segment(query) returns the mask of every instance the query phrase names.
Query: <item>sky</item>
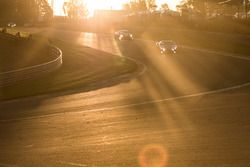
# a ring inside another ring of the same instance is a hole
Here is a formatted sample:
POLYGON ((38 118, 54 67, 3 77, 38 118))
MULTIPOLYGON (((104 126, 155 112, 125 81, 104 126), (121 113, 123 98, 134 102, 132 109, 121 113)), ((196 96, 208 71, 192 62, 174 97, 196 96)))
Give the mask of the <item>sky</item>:
MULTIPOLYGON (((109 9, 118 10, 122 9, 122 4, 123 4, 129 1, 130 0, 84 0, 84 1, 87 5, 90 12, 91 13, 92 13, 97 9, 109 9)), ((179 4, 181 0, 156 0, 156 3, 160 8, 161 4, 166 3, 168 4, 170 9, 172 10, 176 10, 176 5, 178 5, 179 4)), ((54 0, 54 14, 57 15, 64 15, 63 8, 63 4, 65 0, 54 0)))

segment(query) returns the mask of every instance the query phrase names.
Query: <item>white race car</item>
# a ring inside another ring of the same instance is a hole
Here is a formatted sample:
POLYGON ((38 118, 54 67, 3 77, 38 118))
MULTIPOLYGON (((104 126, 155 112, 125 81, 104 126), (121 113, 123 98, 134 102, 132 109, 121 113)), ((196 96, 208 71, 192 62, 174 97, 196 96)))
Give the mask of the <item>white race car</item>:
POLYGON ((12 22, 9 22, 7 25, 7 26, 12 28, 17 26, 16 25, 16 24, 12 22))
POLYGON ((162 54, 171 53, 175 54, 177 51, 177 44, 171 40, 163 40, 156 42, 156 45, 160 50, 162 54))
POLYGON ((133 40, 133 36, 132 33, 131 33, 127 30, 118 30, 120 31, 116 31, 114 34, 114 38, 117 40, 133 40))

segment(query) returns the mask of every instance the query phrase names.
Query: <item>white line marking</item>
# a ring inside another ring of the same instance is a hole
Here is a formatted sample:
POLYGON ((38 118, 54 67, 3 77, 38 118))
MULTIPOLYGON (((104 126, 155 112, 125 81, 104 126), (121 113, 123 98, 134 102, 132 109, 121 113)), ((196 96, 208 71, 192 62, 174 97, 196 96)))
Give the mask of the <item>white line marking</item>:
MULTIPOLYGON (((171 101, 183 99, 195 97, 207 95, 214 94, 231 90, 238 89, 243 87, 250 86, 250 83, 246 83, 244 84, 238 85, 221 89, 210 91, 193 94, 181 96, 173 97, 157 100, 146 101, 138 103, 123 105, 118 106, 110 107, 95 109, 90 109, 79 111, 72 111, 67 113, 80 113, 91 112, 95 112, 111 110, 119 109, 128 108, 136 106, 140 106, 149 104, 158 103, 169 101, 171 101)), ((4 120, 0 120, 0 122, 4 122, 19 121, 24 120, 37 119, 49 117, 57 116, 65 114, 65 111, 64 113, 60 113, 50 114, 39 116, 34 116, 23 118, 10 119, 4 120)))
MULTIPOLYGON (((178 100, 188 98, 201 96, 219 93, 241 88, 244 87, 250 86, 250 82, 246 83, 229 87, 215 90, 203 92, 187 95, 180 96, 167 98, 158 100, 145 101, 143 102, 131 104, 123 105, 118 106, 110 107, 95 109, 91 109, 80 111, 72 111, 68 113, 78 113, 91 112, 95 112, 102 111, 119 109, 132 107, 137 106, 145 105, 149 104, 158 103, 169 101, 178 100)), ((4 120, 0 120, 0 122, 4 122, 17 121, 23 120, 36 119, 55 116, 61 115, 66 113, 64 112, 65 113, 60 113, 50 114, 39 116, 33 116, 24 118, 10 119, 4 120)), ((227 55, 224 53, 225 55, 222 56, 234 57, 233 58, 241 59, 244 57, 239 56, 227 55)), ((245 58, 243 59, 249 61, 250 61, 250 58, 245 58)), ((210 51, 212 52, 220 54, 220 53, 214 51, 210 51)), ((147 41, 151 41, 149 40, 144 40, 147 41)), ((142 39, 141 41, 143 41, 142 39)))
MULTIPOLYGON (((250 61, 250 57, 243 56, 238 54, 236 54, 225 52, 221 52, 207 49, 203 48, 197 48, 185 45, 179 45, 179 47, 186 48, 198 51, 212 53, 227 57, 231 57, 244 60, 250 61)), ((141 41, 153 43, 156 43, 157 41, 142 39, 134 39, 137 41, 141 41)))
POLYGON ((226 57, 231 57, 239 59, 244 60, 250 61, 250 57, 248 57, 236 54, 231 53, 221 52, 210 50, 202 48, 196 48, 188 46, 182 45, 179 47, 186 48, 198 51, 210 53, 216 54, 226 57))
POLYGON ((88 165, 76 163, 62 161, 57 161, 57 163, 69 165, 74 166, 84 167, 88 165))
POLYGON ((148 69, 146 65, 143 63, 139 61, 137 61, 137 60, 130 57, 123 57, 125 58, 135 62, 136 63, 142 65, 140 66, 144 66, 143 67, 142 71, 137 74, 136 77, 143 75, 147 70, 148 69))
POLYGON ((17 167, 19 166, 9 164, 1 163, 0 162, 0 167, 2 166, 3 167, 17 167))

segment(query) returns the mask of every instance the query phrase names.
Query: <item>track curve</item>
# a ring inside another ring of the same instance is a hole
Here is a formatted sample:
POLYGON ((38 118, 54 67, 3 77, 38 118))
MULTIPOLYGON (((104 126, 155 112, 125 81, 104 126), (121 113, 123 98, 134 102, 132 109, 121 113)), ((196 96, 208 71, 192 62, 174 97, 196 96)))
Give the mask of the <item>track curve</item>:
POLYGON ((73 32, 57 32, 50 33, 66 40, 84 45, 86 43, 105 51, 113 51, 118 55, 131 57, 141 62, 147 66, 147 71, 132 81, 111 87, 85 93, 80 92, 75 94, 56 97, 39 97, 7 102, 1 105, 1 115, 0 130, 1 148, 0 155, 0 164, 24 166, 30 166, 35 163, 41 166, 67 166, 71 165, 78 166, 138 166, 141 159, 150 161, 149 157, 140 157, 145 151, 160 150, 158 155, 153 152, 156 157, 168 157, 168 161, 164 162, 164 166, 247 166, 249 162, 249 130, 249 115, 250 107, 248 103, 250 95, 248 74, 249 70, 249 60, 239 60, 234 57, 221 56, 217 53, 204 53, 199 50, 183 49, 180 54, 173 57, 162 57, 155 48, 146 42, 130 43, 123 41, 119 43, 113 43, 112 37, 100 37, 94 34, 85 34, 73 32))

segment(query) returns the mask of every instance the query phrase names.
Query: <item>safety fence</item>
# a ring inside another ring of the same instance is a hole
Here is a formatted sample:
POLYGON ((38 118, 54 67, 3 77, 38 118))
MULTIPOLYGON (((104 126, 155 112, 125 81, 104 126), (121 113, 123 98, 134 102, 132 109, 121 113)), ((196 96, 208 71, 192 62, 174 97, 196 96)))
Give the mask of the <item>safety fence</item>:
POLYGON ((49 48, 49 53, 51 56, 52 57, 56 57, 56 58, 48 62, 43 63, 38 65, 31 66, 10 71, 0 73, 0 87, 11 85, 19 81, 30 79, 43 75, 55 70, 61 66, 63 61, 62 60, 62 51, 58 48, 56 46, 50 45, 49 48))

